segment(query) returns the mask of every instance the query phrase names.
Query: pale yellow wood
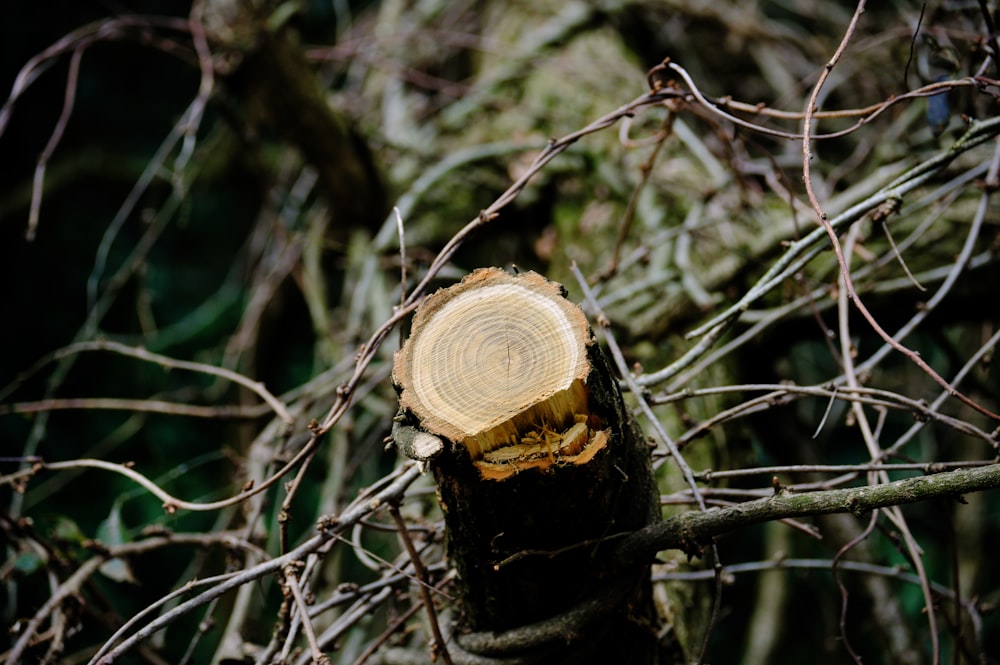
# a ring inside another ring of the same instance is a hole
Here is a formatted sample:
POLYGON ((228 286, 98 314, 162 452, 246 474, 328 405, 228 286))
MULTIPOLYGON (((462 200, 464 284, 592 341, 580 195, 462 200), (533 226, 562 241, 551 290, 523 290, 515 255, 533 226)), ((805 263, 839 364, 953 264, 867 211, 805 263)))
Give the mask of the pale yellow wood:
POLYGON ((398 384, 402 386, 401 405, 416 414, 424 430, 465 445, 474 460, 499 447, 520 444, 520 434, 544 425, 560 431, 573 426, 575 414, 588 412, 585 380, 590 369, 586 350, 591 337, 582 311, 563 297, 558 286, 533 273, 512 275, 497 269, 477 270, 459 284, 431 295, 415 317, 410 338, 396 358, 394 373, 398 384))

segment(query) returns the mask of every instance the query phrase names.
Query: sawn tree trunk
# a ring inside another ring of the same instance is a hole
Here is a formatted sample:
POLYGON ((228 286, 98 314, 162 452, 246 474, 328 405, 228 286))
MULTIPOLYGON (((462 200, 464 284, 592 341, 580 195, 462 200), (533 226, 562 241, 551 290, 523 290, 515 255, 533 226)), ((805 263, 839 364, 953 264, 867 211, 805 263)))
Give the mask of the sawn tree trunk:
POLYGON ((428 298, 414 318, 411 335, 395 359, 394 378, 400 393, 400 410, 394 439, 409 456, 430 462, 446 521, 448 557, 457 571, 458 613, 453 647, 492 657, 530 656, 551 663, 659 662, 656 615, 652 603, 648 564, 619 567, 609 554, 620 535, 640 528, 659 518, 658 495, 652 473, 649 447, 626 409, 617 382, 580 309, 565 298, 562 287, 532 272, 513 275, 497 269, 483 269, 428 298))

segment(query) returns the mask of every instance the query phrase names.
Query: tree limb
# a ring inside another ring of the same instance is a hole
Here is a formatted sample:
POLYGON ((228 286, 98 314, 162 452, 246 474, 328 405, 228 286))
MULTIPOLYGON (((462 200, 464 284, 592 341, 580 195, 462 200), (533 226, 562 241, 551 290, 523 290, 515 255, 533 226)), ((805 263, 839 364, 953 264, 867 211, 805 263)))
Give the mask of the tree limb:
POLYGON ((748 526, 785 518, 848 512, 860 515, 875 509, 945 497, 959 497, 963 494, 1000 488, 1000 463, 977 468, 957 470, 910 478, 878 485, 795 494, 786 491, 767 498, 747 502, 721 509, 688 512, 648 526, 633 533, 617 546, 616 558, 620 563, 640 557, 647 557, 666 549, 679 549, 693 556, 701 554, 701 545, 714 537, 748 526))

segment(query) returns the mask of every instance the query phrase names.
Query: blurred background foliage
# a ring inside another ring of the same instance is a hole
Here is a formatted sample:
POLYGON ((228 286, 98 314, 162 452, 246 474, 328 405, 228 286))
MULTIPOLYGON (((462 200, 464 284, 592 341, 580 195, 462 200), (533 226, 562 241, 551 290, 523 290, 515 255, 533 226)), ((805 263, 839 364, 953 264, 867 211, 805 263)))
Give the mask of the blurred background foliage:
MULTIPOLYGON (((214 75, 197 117, 190 114, 204 80, 186 3, 54 0, 42 2, 7 2, 0 25, 0 90, 12 91, 20 70, 47 47, 80 32, 3 111, 0 263, 8 297, 0 357, 0 404, 102 397, 241 407, 242 416, 199 418, 129 409, 62 409, 0 414, 4 474, 17 469, 16 455, 54 461, 93 458, 132 464, 176 497, 205 502, 230 496, 302 445, 310 419, 322 419, 354 367, 355 353, 400 301, 401 254, 393 205, 404 223, 408 290, 451 238, 519 178, 549 139, 569 134, 648 91, 646 72, 667 57, 684 67, 706 96, 798 112, 850 21, 853 3, 804 0, 737 2, 554 1, 515 2, 206 0, 198 6, 214 75), (228 381, 104 351, 50 355, 71 343, 109 339, 175 358, 228 368, 260 381, 292 409, 295 431, 281 438, 254 394, 228 381), (35 167, 60 122, 73 50, 84 43, 72 112, 47 165, 34 240, 27 240, 35 167)), ((582 297, 569 268, 574 261, 592 281, 630 363, 653 373, 693 346, 683 335, 747 292, 795 239, 816 228, 803 194, 800 142, 739 129, 695 102, 651 109, 582 139, 544 168, 499 218, 469 236, 435 280, 435 288, 487 264, 538 270, 582 297)), ((0 486, 6 537, 3 621, 14 631, 89 554, 92 540, 119 545, 166 529, 193 534, 242 528, 271 555, 281 551, 279 521, 293 546, 398 463, 382 446, 397 405, 388 373, 400 333, 393 332, 372 361, 347 414, 327 436, 287 507, 281 483, 257 502, 213 512, 164 512, 162 502, 121 476, 87 468, 38 474, 22 494, 0 486)), ((653 397, 734 384, 825 384, 840 375, 835 259, 826 250, 755 305, 717 346, 738 340, 727 353, 650 389, 653 397)), ((992 40, 979 4, 899 2, 871 3, 820 101, 823 109, 862 109, 938 79, 928 60, 954 80, 980 73, 992 40)), ((708 651, 711 662, 849 662, 839 638, 840 596, 828 566, 729 575, 708 651)), ((966 85, 942 98, 906 100, 849 134, 815 143, 814 184, 831 218, 958 140, 971 120, 995 117, 995 87, 966 85)), ((950 662, 1000 662, 999 578, 990 553, 1000 549, 1000 505, 993 494, 905 509, 931 578, 977 603, 982 624, 956 629, 954 604, 939 598, 941 633, 950 662)), ((684 444, 685 457, 695 470, 795 464, 858 464, 869 460, 847 401, 794 399, 712 428, 684 444)), ((106 566, 81 589, 61 662, 85 662, 123 620, 190 580, 246 565, 243 552, 177 546, 106 566)), ((908 268, 925 287, 937 289, 967 239, 991 155, 990 143, 963 154, 890 216, 891 232, 908 268)), ((952 377, 994 333, 998 319, 997 214, 991 205, 967 269, 907 343, 944 377, 952 377)), ((198 641, 198 614, 172 625, 123 662, 195 662, 252 657, 271 639, 282 590, 270 577, 205 614, 215 625, 198 641)), ((850 595, 846 632, 867 663, 930 663, 923 599, 917 586, 884 576, 844 572, 850 595)), ((880 323, 893 332, 927 303, 891 250, 883 225, 866 218, 856 235, 855 281, 880 323)), ((724 564, 785 559, 829 560, 865 523, 838 515, 816 519, 822 542, 778 525, 749 528, 719 542, 724 564)), ((712 604, 712 583, 674 579, 657 587, 662 610, 687 654, 697 654, 712 604)), ((996 451, 946 426, 925 427, 894 459, 922 462, 989 459, 996 451)), ((334 662, 350 663, 417 598, 404 587, 329 647, 334 662)), ((720 392, 656 407, 664 427, 677 438, 750 397, 746 391, 720 392)), ((365 584, 382 575, 349 546, 331 552, 311 589, 320 601, 345 584, 365 584)), ((896 354, 866 372, 870 385, 929 401, 940 391, 918 368, 896 354)), ((848 558, 911 572, 893 525, 883 522, 848 558)), ((996 412, 1000 385, 993 364, 974 366, 962 390, 996 412)), ((400 561, 400 546, 384 518, 372 518, 359 538, 379 558, 400 561)), ((434 534, 439 516, 425 479, 403 509, 413 525, 434 534)), ((911 428, 907 411, 872 411, 886 448, 911 428)), ((666 512, 689 500, 671 462, 660 461, 666 512)), ((852 350, 865 360, 882 344, 852 312, 852 350)), ((663 552, 657 574, 696 573, 707 565, 663 552)), ((796 133, 802 119, 741 113, 757 124, 796 133)), ((753 475, 711 487, 760 491, 771 479, 753 475)), ((989 420, 949 401, 944 411, 989 431, 989 420)), ((823 134, 852 126, 854 117, 822 120, 823 134)), ((420 640, 418 614, 398 640, 420 640)), ((830 479, 816 473, 781 478, 786 484, 830 479)), ((30 656, 42 661, 45 641, 30 656)))

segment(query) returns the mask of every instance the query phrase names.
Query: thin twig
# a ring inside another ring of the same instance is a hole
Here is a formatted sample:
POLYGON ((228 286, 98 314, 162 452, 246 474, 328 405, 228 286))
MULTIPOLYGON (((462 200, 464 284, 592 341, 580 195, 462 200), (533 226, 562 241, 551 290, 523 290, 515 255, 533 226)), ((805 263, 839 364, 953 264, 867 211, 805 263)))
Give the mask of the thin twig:
MULTIPOLYGON (((309 554, 316 551, 337 534, 380 507, 383 503, 399 499, 408 487, 420 474, 419 466, 407 463, 400 467, 387 485, 367 499, 354 502, 339 515, 321 520, 318 526, 319 534, 312 537, 284 555, 270 559, 246 569, 177 606, 170 611, 158 617, 112 648, 109 642, 89 661, 88 665, 109 665, 140 642, 188 613, 233 589, 280 571, 289 563, 305 559, 309 554)), ((16 665, 20 656, 20 652, 11 655, 5 665, 16 665)), ((21 649, 25 647, 30 636, 22 636, 24 644, 21 649)))
POLYGON ((640 196, 648 182, 657 158, 667 140, 672 134, 672 124, 677 115, 669 108, 655 137, 654 147, 647 158, 639 167, 640 175, 639 181, 634 186, 619 225, 619 229, 610 264, 602 272, 599 277, 603 279, 608 279, 617 273, 622 250, 634 221, 638 206, 640 196))
MULTIPOLYGON (((154 551, 170 545, 187 545, 204 546, 210 544, 223 544, 229 547, 242 547, 257 549, 231 532, 223 533, 176 534, 150 538, 140 541, 118 545, 95 545, 96 555, 81 564, 50 596, 23 627, 13 647, 7 654, 5 665, 15 665, 21 662, 21 657, 45 619, 67 599, 77 594, 89 578, 98 571, 103 563, 113 558, 134 556, 154 551)), ((137 622, 142 617, 141 612, 138 617, 133 617, 129 623, 137 622)), ((218 582, 221 577, 210 581, 218 582)))
MULTIPOLYGON (((845 288, 851 301, 876 333, 890 346, 903 354, 952 395, 974 410, 995 420, 1000 421, 1000 416, 985 408, 952 387, 916 353, 897 341, 884 330, 860 299, 855 288, 836 232, 819 202, 813 184, 811 170, 812 151, 810 147, 813 115, 817 109, 816 105, 818 97, 830 73, 845 51, 865 7, 865 1, 861 0, 858 5, 842 40, 833 56, 824 68, 808 100, 803 125, 802 156, 803 177, 808 197, 821 225, 826 232, 836 254, 845 288)), ((933 638, 936 644, 936 632, 933 638)))
POLYGON ((425 607, 433 638, 433 643, 431 647, 431 660, 435 661, 439 654, 446 665, 453 665, 445 640, 441 632, 433 602, 429 591, 426 586, 429 582, 426 569, 411 539, 407 525, 401 516, 397 504, 389 504, 388 510, 416 572, 418 577, 423 583, 418 585, 422 600, 425 607))
MULTIPOLYGON (((189 24, 185 19, 159 16, 124 15, 113 18, 95 21, 77 29, 61 37, 51 45, 27 61, 18 72, 8 96, 0 110, 0 136, 2 136, 8 125, 16 104, 38 78, 54 64, 56 58, 68 52, 74 52, 101 41, 115 41, 125 39, 135 32, 139 34, 156 28, 185 33, 189 30, 189 24)), ((165 39, 159 45, 164 52, 173 52, 177 44, 171 39, 165 39)))
POLYGON ((657 105, 668 99, 685 99, 689 94, 674 88, 661 88, 645 94, 592 122, 583 128, 557 139, 552 139, 545 148, 539 153, 525 172, 513 183, 489 206, 450 238, 437 255, 424 276, 405 301, 408 306, 420 297, 440 270, 444 267, 467 237, 476 230, 497 218, 502 210, 515 200, 520 193, 534 177, 538 175, 549 162, 582 138, 617 124, 622 119, 633 116, 636 112, 645 107, 657 105))
POLYGON ((998 42, 998 29, 991 10, 986 0, 979 0, 978 3, 984 22, 987 28, 987 40, 990 47, 990 58, 993 62, 995 68, 1000 72, 1000 42, 998 42))
POLYGON ((884 220, 881 227, 890 245, 892 252, 897 259, 899 263, 906 275, 917 289, 922 292, 926 292, 927 289, 919 282, 910 270, 902 255, 896 245, 888 224, 884 220))
POLYGON ((398 206, 394 206, 393 210, 396 220, 398 235, 400 262, 400 305, 403 306, 406 301, 407 267, 405 235, 403 220, 400 212, 398 206))
MULTIPOLYGON (((149 351, 141 347, 132 347, 112 340, 101 339, 91 341, 79 342, 68 345, 54 352, 46 358, 45 362, 60 360, 84 352, 107 351, 135 358, 167 368, 184 370, 216 376, 238 384, 252 391, 263 399, 287 426, 291 427, 294 423, 294 419, 284 404, 278 398, 268 391, 262 382, 255 381, 234 371, 205 363, 180 360, 149 351)), ((37 363, 33 371, 41 368, 37 363)))
POLYGON ((677 438, 677 443, 681 448, 721 423, 783 405, 792 398, 797 399, 802 396, 811 396, 829 399, 837 399, 869 405, 911 411, 918 419, 935 420, 966 434, 980 439, 996 449, 998 444, 993 435, 978 428, 970 423, 941 413, 921 400, 907 397, 890 391, 875 388, 843 386, 835 382, 821 386, 799 386, 772 384, 735 385, 695 390, 687 390, 673 395, 655 396, 649 401, 653 404, 665 404, 692 397, 724 394, 734 392, 766 392, 727 409, 720 410, 708 418, 700 422, 677 438))
MULTIPOLYGON (((932 297, 928 299, 906 324, 899 328, 891 338, 895 340, 902 339, 908 335, 937 308, 951 291, 972 260, 972 253, 984 226, 987 213, 990 209, 990 198, 1000 175, 1000 141, 995 140, 993 154, 988 166, 985 179, 986 185, 980 195, 978 207, 969 227, 963 246, 952 265, 948 267, 947 276, 932 297)), ((882 358, 896 347, 888 342, 857 367, 860 371, 867 371, 880 362, 882 358)), ((954 396, 952 383, 939 383, 949 396, 954 396)))
MULTIPOLYGON (((807 102, 803 130, 802 152, 803 178, 809 200, 822 226, 826 231, 834 248, 840 269, 843 290, 840 297, 841 344, 841 355, 849 385, 856 387, 859 383, 853 371, 852 350, 848 348, 850 337, 846 329, 848 318, 846 310, 848 299, 855 304, 872 327, 889 343, 916 361, 919 366, 954 393, 956 392, 921 359, 917 355, 894 340, 883 330, 859 300, 852 283, 849 266, 837 235, 822 208, 814 189, 811 174, 811 141, 813 114, 817 109, 818 97, 829 75, 846 50, 865 8, 865 0, 860 0, 840 43, 819 77, 807 102)), ((894 508, 886 513, 900 529, 913 560, 921 576, 935 665, 939 662, 940 652, 933 601, 916 544, 898 508, 894 508)), ((870 430, 861 405, 855 402, 852 406, 860 425, 874 462, 881 456, 870 430)), ((852 244, 857 227, 853 227, 847 243, 852 244)), ((883 473, 870 476, 881 475, 880 481, 884 482, 888 479, 883 473)), ((992 415, 988 410, 978 406, 979 411, 992 415)), ((857 661, 857 655, 848 647, 851 654, 857 661)), ((972 401, 965 397, 964 402, 974 405, 972 401)))
POLYGON ((34 173, 26 238, 29 242, 34 240, 39 222, 39 215, 46 168, 51 157, 60 142, 73 110, 78 83, 80 64, 84 50, 84 46, 78 46, 73 52, 71 57, 65 86, 64 101, 63 107, 49 140, 38 159, 34 173))
POLYGON ((118 410, 136 412, 158 413, 171 415, 215 419, 256 419, 262 416, 258 408, 239 406, 204 406, 149 399, 101 398, 63 398, 5 404, 0 404, 0 415, 20 413, 25 414, 64 410, 118 410))
POLYGON ((300 587, 295 572, 295 562, 284 566, 283 573, 286 587, 292 595, 300 617, 302 626, 312 655, 312 661, 314 665, 326 665, 331 661, 322 651, 317 641, 311 621, 309 620, 308 605, 300 587))
MULTIPOLYGON (((680 450, 656 417, 629 368, 610 328, 610 322, 600 308, 593 293, 575 262, 571 266, 571 270, 584 294, 586 304, 598 321, 619 372, 625 382, 633 393, 640 409, 661 441, 663 442, 692 492, 700 511, 707 511, 707 506, 690 467, 682 456, 680 450)), ((716 583, 712 611, 705 629, 698 662, 704 662, 709 642, 721 604, 721 562, 716 545, 713 540, 711 547, 713 565, 716 572, 716 583)))
MULTIPOLYGON (((852 659, 857 665, 862 665, 862 660, 853 647, 847 633, 847 616, 849 596, 848 589, 839 576, 838 565, 841 559, 852 549, 868 537, 877 523, 879 511, 875 510, 871 514, 866 528, 839 549, 832 560, 831 569, 841 595, 841 609, 839 617, 839 625, 841 640, 852 659)), ((925 581, 921 576, 921 587, 925 581)))
MULTIPOLYGON (((916 98, 930 97, 955 88, 976 86, 976 82, 972 77, 953 81, 943 81, 926 85, 920 88, 898 95, 893 96, 884 101, 862 109, 853 109, 829 112, 780 112, 757 106, 738 104, 728 99, 724 100, 725 105, 761 115, 792 120, 801 120, 808 116, 815 118, 838 118, 860 116, 859 120, 853 125, 842 130, 825 134, 811 135, 810 140, 826 140, 838 138, 848 135, 869 124, 894 105, 916 98)), ((708 98, 698 89, 689 73, 682 66, 670 61, 667 65, 681 76, 697 101, 707 110, 731 123, 759 134, 790 140, 802 140, 808 135, 778 130, 744 120, 725 111, 719 105, 708 98)))
MULTIPOLYGON (((828 222, 829 226, 838 231, 851 225, 889 200, 897 199, 929 182, 960 155, 994 137, 1000 132, 1000 117, 994 117, 980 122, 974 122, 966 133, 947 150, 941 152, 922 162, 880 189, 876 193, 853 205, 828 222)), ((820 247, 821 242, 830 239, 826 228, 821 225, 800 239, 788 244, 787 248, 779 260, 772 264, 754 286, 735 303, 686 334, 687 338, 701 337, 708 334, 720 334, 719 329, 731 323, 758 301, 820 254, 825 247, 820 247)), ((678 372, 672 366, 639 378, 642 386, 661 382, 678 372)))
POLYGON ((414 603, 398 616, 393 619, 382 633, 373 640, 365 649, 354 662, 353 665, 364 665, 384 643, 388 641, 423 605, 414 603))
POLYGON ((130 464, 119 464, 97 459, 84 458, 60 462, 37 462, 33 468, 20 470, 2 478, 3 482, 8 483, 32 476, 40 470, 53 470, 93 468, 123 475, 144 488, 163 502, 164 510, 171 514, 177 510, 204 511, 212 511, 238 504, 247 499, 266 490, 279 480, 286 473, 314 450, 316 439, 312 438, 303 448, 276 473, 259 484, 226 499, 203 503, 187 501, 175 497, 161 488, 157 483, 131 468, 130 464))

